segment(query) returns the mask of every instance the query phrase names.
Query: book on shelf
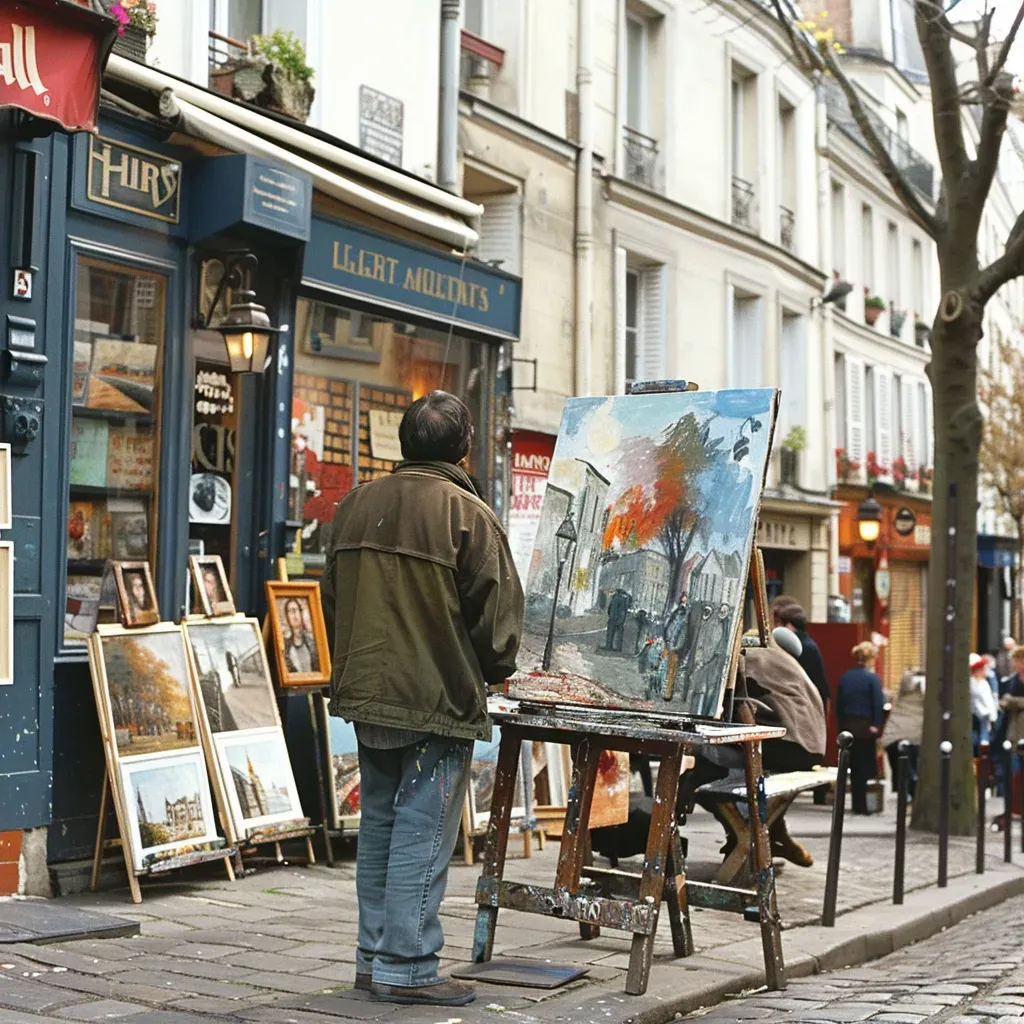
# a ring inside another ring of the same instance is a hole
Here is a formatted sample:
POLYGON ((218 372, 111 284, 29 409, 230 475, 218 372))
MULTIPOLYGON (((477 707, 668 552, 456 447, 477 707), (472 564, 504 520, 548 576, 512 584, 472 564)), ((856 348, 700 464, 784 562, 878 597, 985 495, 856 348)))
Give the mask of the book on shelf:
POLYGON ((104 420, 77 419, 73 417, 70 450, 70 482, 72 486, 105 487, 107 482, 107 465, 109 426, 104 420))
POLYGON ((146 490, 152 487, 154 463, 154 437, 150 432, 141 433, 129 428, 111 428, 109 437, 106 482, 107 486, 120 490, 146 490))

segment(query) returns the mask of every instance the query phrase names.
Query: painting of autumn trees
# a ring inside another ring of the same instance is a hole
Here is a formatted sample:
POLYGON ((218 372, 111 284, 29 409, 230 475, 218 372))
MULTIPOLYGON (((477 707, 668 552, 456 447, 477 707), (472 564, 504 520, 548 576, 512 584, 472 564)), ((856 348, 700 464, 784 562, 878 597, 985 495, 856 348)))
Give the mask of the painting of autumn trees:
POLYGON ((742 615, 750 555, 775 412, 775 391, 752 390, 568 399, 551 467, 527 588, 526 626, 520 663, 524 670, 512 682, 514 694, 532 699, 659 710, 673 709, 701 715, 715 714, 742 615))
POLYGON ((196 746, 198 742, 189 694, 188 673, 184 645, 180 631, 102 636, 100 642, 119 755, 126 756, 196 746))

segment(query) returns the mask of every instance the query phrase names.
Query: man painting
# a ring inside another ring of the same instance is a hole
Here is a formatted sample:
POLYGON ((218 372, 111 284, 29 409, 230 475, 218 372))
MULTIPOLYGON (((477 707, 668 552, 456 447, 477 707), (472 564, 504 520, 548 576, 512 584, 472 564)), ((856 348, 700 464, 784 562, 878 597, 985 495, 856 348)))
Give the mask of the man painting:
POLYGON ((405 1004, 463 1006, 476 997, 472 987, 438 977, 438 954, 444 942, 439 912, 468 783, 473 741, 492 736, 485 700, 487 686, 498 685, 513 673, 522 631, 523 595, 505 534, 462 467, 470 451, 473 432, 468 408, 457 397, 437 390, 411 404, 398 428, 403 460, 390 476, 355 487, 338 505, 332 525, 322 596, 334 658, 330 714, 355 722, 359 754, 361 815, 357 860, 359 919, 355 986, 380 998, 405 1004))

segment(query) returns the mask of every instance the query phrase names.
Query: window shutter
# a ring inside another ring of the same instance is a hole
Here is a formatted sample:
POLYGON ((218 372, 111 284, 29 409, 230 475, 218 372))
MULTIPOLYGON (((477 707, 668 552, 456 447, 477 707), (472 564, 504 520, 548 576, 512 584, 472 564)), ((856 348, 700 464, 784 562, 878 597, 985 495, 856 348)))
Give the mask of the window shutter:
POLYGON ((863 360, 846 355, 844 359, 846 382, 847 438, 847 454, 851 461, 858 463, 863 469, 865 462, 865 366, 863 360))
POLYGON ((933 410, 933 397, 930 382, 926 377, 922 382, 921 397, 923 404, 923 421, 925 425, 926 434, 922 448, 925 459, 924 465, 930 469, 934 464, 934 433, 933 410))
POLYGON ((886 468, 886 476, 890 475, 895 454, 893 442, 892 403, 892 372, 877 366, 874 371, 875 389, 875 432, 877 447, 877 457, 880 464, 886 468))
POLYGON ((479 247, 476 254, 478 259, 490 263, 500 260, 500 270, 519 276, 521 272, 521 198, 518 193, 497 195, 487 198, 481 222, 479 247))
POLYGON ((656 380, 665 378, 665 267, 660 265, 641 270, 641 298, 638 367, 642 380, 656 380))
POLYGON ((919 465, 917 453, 916 432, 915 428, 917 403, 916 382, 913 378, 904 377, 902 384, 902 399, 901 404, 902 416, 901 433, 902 439, 901 452, 909 468, 917 469, 919 465))
POLYGON ((627 250, 617 245, 614 251, 614 312, 615 394, 625 394, 627 378, 626 333, 627 250))

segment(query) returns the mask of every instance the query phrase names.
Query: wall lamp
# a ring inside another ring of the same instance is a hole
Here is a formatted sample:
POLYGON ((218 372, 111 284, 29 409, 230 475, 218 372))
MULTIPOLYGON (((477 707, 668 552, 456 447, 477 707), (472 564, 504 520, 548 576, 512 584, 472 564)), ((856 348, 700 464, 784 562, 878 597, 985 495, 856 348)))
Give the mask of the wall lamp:
POLYGON ((878 540, 881 530, 882 506, 870 495, 859 505, 857 519, 858 533, 862 543, 873 544, 878 540))

